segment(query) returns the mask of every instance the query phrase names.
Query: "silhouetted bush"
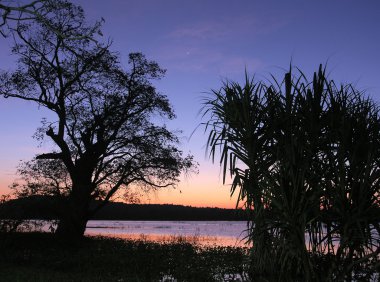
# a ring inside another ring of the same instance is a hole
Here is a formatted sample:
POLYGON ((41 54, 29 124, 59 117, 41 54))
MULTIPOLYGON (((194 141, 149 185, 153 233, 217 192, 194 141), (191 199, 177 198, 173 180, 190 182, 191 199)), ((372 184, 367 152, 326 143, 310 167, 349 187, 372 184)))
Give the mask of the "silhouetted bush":
POLYGON ((255 81, 247 76, 244 86, 234 82, 226 82, 220 90, 212 92, 212 97, 205 100, 204 115, 212 115, 205 125, 210 131, 208 141, 211 156, 213 160, 217 151, 221 152, 220 162, 223 168, 223 180, 229 174, 234 180, 230 191, 239 193, 239 200, 244 202, 250 221, 249 236, 253 246, 251 253, 251 273, 254 278, 269 281, 340 281, 378 272, 380 248, 380 111, 376 103, 349 84, 339 86, 327 78, 321 65, 310 83, 301 71, 286 73, 283 81, 255 81))

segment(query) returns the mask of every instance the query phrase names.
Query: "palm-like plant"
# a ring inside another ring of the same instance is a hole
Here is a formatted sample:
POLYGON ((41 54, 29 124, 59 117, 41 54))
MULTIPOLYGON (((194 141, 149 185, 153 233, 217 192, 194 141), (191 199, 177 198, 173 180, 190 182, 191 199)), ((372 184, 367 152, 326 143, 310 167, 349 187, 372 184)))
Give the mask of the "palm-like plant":
POLYGON ((252 272, 254 276, 269 280, 314 281, 321 279, 320 268, 323 260, 328 260, 330 269, 328 279, 350 278, 357 268, 370 261, 376 261, 379 253, 379 195, 380 127, 379 112, 376 105, 351 86, 338 87, 326 78, 325 69, 321 66, 310 83, 300 70, 295 77, 290 70, 281 83, 274 79, 271 83, 257 82, 246 75, 244 86, 231 82, 225 82, 220 90, 211 92, 213 97, 206 99, 203 110, 204 116, 209 115, 209 120, 204 124, 209 133, 207 144, 213 161, 219 149, 224 183, 228 172, 233 179, 231 193, 239 192, 238 200, 243 202, 249 215, 249 240, 253 242, 252 255, 252 272))
POLYGON ((380 231, 379 226, 380 211, 379 207, 380 175, 380 115, 377 105, 350 86, 338 88, 331 82, 328 89, 329 97, 329 106, 326 112, 327 133, 329 148, 325 153, 329 160, 329 178, 330 183, 326 189, 325 197, 327 201, 324 206, 326 217, 322 218, 330 230, 330 240, 336 247, 331 251, 335 256, 335 260, 329 273, 336 271, 341 274, 341 280, 345 274, 347 279, 351 279, 351 275, 360 275, 361 264, 369 261, 375 262, 380 254, 379 238, 380 231))
MULTIPOLYGON (((223 168, 223 183, 228 173, 234 177, 231 189, 231 194, 238 192, 239 201, 243 201, 247 211, 254 211, 251 215, 253 220, 248 223, 255 222, 255 229, 252 225, 250 239, 255 241, 255 252, 260 253, 256 256, 266 257, 262 262, 270 260, 271 254, 265 250, 271 250, 268 232, 255 233, 255 231, 266 227, 264 213, 268 210, 264 209, 265 203, 262 198, 262 192, 266 191, 268 176, 273 162, 271 156, 269 141, 271 132, 270 116, 276 113, 268 111, 268 105, 274 101, 275 95, 271 96, 262 82, 256 83, 246 75, 246 81, 244 87, 234 82, 226 82, 220 91, 213 91, 215 98, 205 101, 204 115, 211 114, 211 118, 206 124, 206 129, 211 128, 207 144, 210 149, 210 156, 214 160, 216 152, 220 148, 220 163, 223 168)), ((265 272, 265 264, 259 266, 265 272)))

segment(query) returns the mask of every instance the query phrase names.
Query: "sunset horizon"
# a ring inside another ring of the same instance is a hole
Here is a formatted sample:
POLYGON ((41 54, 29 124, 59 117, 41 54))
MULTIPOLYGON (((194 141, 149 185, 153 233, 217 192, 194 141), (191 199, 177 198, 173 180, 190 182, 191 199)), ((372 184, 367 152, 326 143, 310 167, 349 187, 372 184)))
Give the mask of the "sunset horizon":
POLYGON ((189 1, 167 0, 0 0, 0 225, 0 257, 1 281, 264 281, 380 281, 380 35, 379 30, 380 1, 230 0, 189 1))
MULTIPOLYGON (((224 80, 243 82, 246 71, 258 81, 269 79, 271 73, 281 81, 290 64, 303 70, 309 78, 320 63, 326 63, 329 74, 339 83, 350 81, 380 102, 379 57, 380 40, 375 30, 379 6, 373 2, 360 5, 353 1, 343 3, 328 3, 332 6, 326 10, 323 3, 306 4, 300 1, 286 4, 278 1, 270 1, 266 3, 242 1, 235 5, 227 1, 200 3, 178 3, 174 1, 132 1, 123 3, 116 1, 92 1, 76 0, 72 3, 82 5, 88 21, 92 23, 103 18, 103 41, 112 40, 111 49, 121 54, 121 65, 127 67, 128 52, 141 52, 166 70, 166 75, 160 80, 154 82, 154 86, 169 99, 177 116, 174 120, 166 121, 168 128, 183 131, 179 135, 181 144, 180 148, 185 154, 191 153, 199 164, 198 172, 182 178, 176 189, 157 191, 147 196, 151 202, 235 208, 238 191, 231 199, 229 180, 223 183, 217 155, 214 165, 206 152, 207 135, 201 125, 205 120, 199 113, 204 98, 222 86, 224 80), (317 15, 325 13, 323 19, 317 15), (344 9, 345 13, 336 12, 344 9), (319 35, 321 29, 326 30, 319 35)), ((9 187, 18 176, 15 171, 20 160, 29 161, 35 154, 48 151, 51 147, 51 142, 45 141, 41 146, 32 137, 44 117, 51 118, 51 113, 30 103, 10 98, 1 100, 0 111, 1 127, 3 134, 0 144, 0 194, 11 193, 9 187)), ((1 70, 14 70, 16 57, 10 54, 10 38, 3 38, 0 48, 1 70)))

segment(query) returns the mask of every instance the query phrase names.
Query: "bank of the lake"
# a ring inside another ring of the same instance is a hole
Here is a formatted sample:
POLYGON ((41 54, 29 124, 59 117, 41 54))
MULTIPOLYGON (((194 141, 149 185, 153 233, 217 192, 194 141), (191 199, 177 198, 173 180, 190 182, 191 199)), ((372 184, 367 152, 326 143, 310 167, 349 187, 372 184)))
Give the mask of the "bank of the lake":
POLYGON ((240 247, 208 247, 191 244, 180 239, 169 242, 154 242, 142 240, 127 240, 105 237, 86 237, 82 240, 74 243, 58 239, 54 234, 46 233, 10 233, 1 235, 0 248, 0 261, 1 281, 247 281, 246 275, 248 267, 248 249, 240 247))

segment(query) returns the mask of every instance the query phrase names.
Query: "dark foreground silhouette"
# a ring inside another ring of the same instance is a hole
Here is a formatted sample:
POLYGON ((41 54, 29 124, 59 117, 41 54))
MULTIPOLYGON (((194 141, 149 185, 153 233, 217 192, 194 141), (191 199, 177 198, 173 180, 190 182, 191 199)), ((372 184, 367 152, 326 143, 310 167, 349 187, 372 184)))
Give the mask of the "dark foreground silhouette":
POLYGON ((182 242, 167 244, 154 243, 145 241, 127 241, 116 239, 97 237, 85 237, 75 243, 56 238, 53 234, 43 233, 9 233, 0 235, 0 257, 1 281, 174 281, 169 279, 177 279, 176 281, 238 281, 234 278, 242 278, 246 280, 248 250, 244 248, 222 247, 214 247, 202 248, 198 246, 182 242))

